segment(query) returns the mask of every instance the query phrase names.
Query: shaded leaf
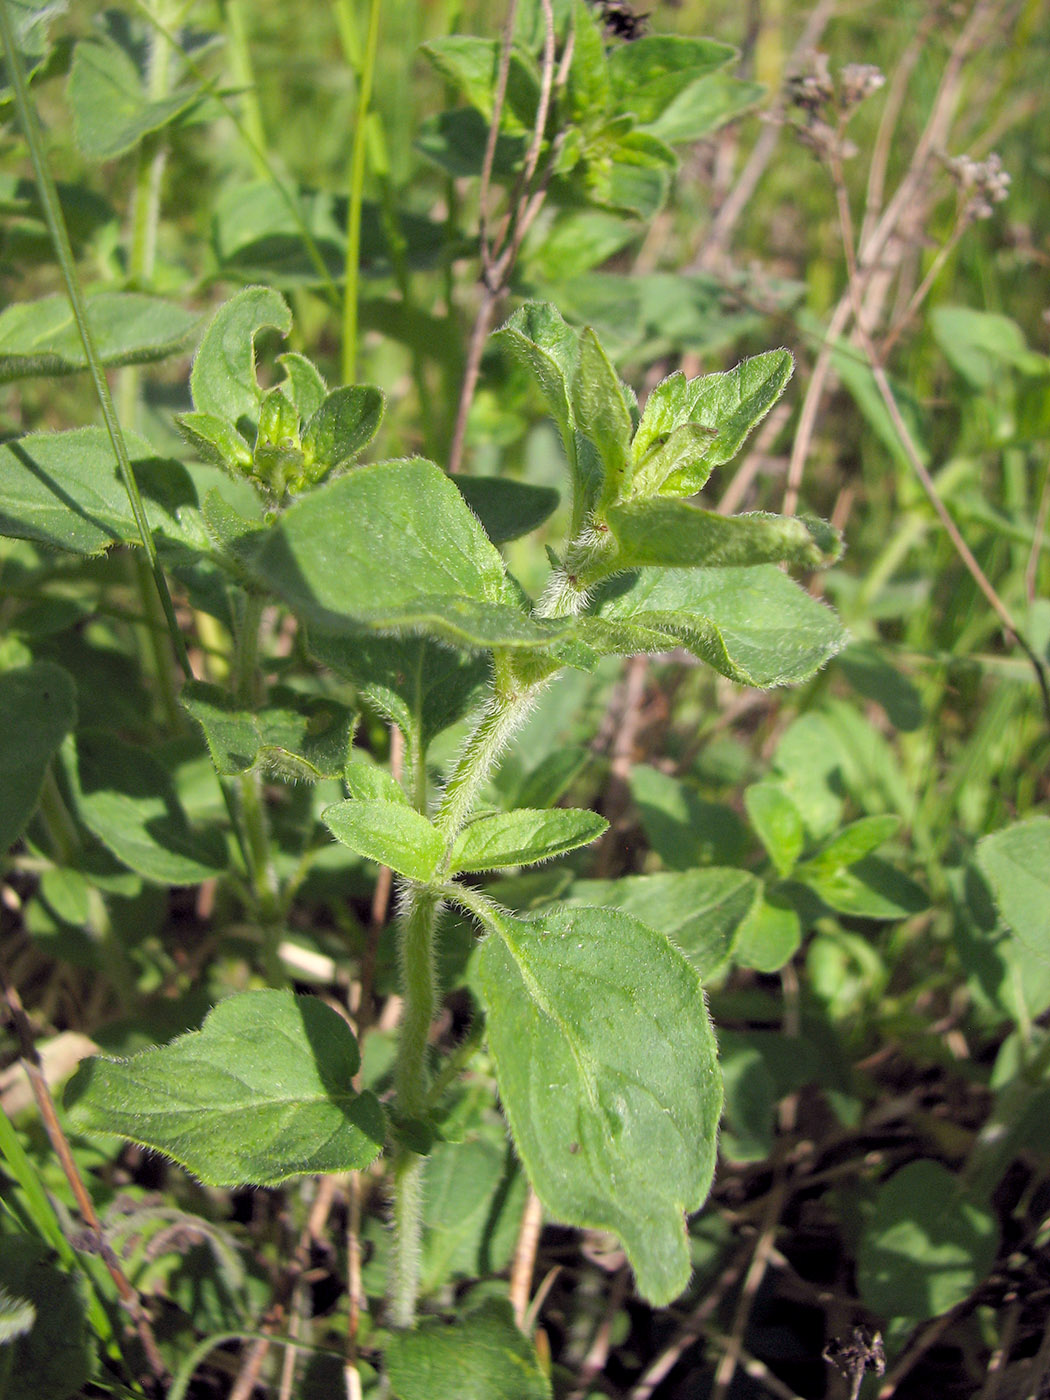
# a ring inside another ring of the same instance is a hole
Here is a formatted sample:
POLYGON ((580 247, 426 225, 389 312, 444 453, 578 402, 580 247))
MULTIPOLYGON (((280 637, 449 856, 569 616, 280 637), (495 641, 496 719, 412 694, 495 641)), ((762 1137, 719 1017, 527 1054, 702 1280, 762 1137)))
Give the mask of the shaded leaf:
POLYGON ((271 692, 266 707, 255 711, 240 704, 227 690, 202 682, 188 682, 179 697, 182 704, 203 728, 217 772, 229 777, 254 769, 272 772, 285 778, 314 781, 343 774, 353 733, 354 714, 347 707, 323 697, 309 697, 282 688, 271 692))
POLYGON ((619 545, 622 565, 627 568, 643 565, 716 568, 750 566, 772 562, 815 567, 834 562, 842 546, 833 528, 813 518, 779 516, 760 512, 726 517, 677 499, 659 498, 612 505, 607 512, 608 524, 619 545))
MULTIPOLYGON (((99 359, 105 366, 118 366, 159 360, 182 349, 197 325, 199 317, 158 298, 130 292, 97 292, 86 300, 86 313, 99 359)), ((59 294, 33 301, 12 303, 0 315, 0 383, 35 375, 55 376, 87 368, 82 342, 68 300, 59 294)))
POLYGON ((76 45, 67 95, 73 112, 74 137, 81 152, 91 159, 108 160, 130 151, 147 135, 166 126, 198 100, 200 89, 196 86, 181 88, 162 98, 150 99, 146 95, 139 72, 129 55, 111 41, 83 40, 76 45))
POLYGON ((991 885, 1000 914, 1006 923, 1025 946, 1050 961, 1050 818, 1039 816, 1014 824, 984 838, 978 843, 977 862, 991 885))
POLYGON ((453 480, 467 503, 478 517, 489 539, 497 545, 520 537, 534 530, 550 516, 559 504, 559 493, 553 489, 497 477, 471 477, 457 474, 453 480))
POLYGON ((384 1350, 384 1363, 397 1400, 549 1400, 551 1389, 531 1341, 517 1328, 509 1302, 491 1297, 471 1312, 448 1323, 436 1318, 423 1319, 414 1330, 393 1335, 384 1350))
POLYGON ((0 673, 0 852, 6 852, 21 835, 35 810, 49 762, 76 720, 76 697, 73 681, 66 671, 49 662, 40 662, 0 673))

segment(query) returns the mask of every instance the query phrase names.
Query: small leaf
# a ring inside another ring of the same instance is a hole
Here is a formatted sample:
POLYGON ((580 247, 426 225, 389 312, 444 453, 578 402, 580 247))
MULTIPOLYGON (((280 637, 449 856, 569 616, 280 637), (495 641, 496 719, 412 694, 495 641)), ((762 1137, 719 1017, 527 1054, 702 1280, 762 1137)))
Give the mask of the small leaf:
POLYGON ((612 505, 607 512, 608 524, 620 547, 619 559, 625 569, 645 565, 716 568, 749 566, 780 562, 816 568, 835 561, 841 550, 841 541, 831 526, 808 517, 788 517, 759 512, 727 517, 677 499, 659 498, 612 505))
POLYGON ((432 878, 444 854, 444 840, 429 820, 405 804, 386 800, 351 800, 329 806, 322 814, 322 820, 336 838, 352 850, 413 880, 426 881, 432 878))
POLYGON ((307 480, 313 483, 319 482, 330 472, 345 466, 353 460, 375 436, 383 415, 385 399, 381 391, 373 386, 347 386, 330 392, 303 430, 302 442, 305 455, 307 480))
MULTIPOLYGON (((43 67, 54 50, 48 36, 49 28, 56 18, 68 9, 68 0, 7 0, 15 41, 23 63, 25 76, 28 82, 43 67)), ((9 71, 9 61, 5 53, 0 59, 0 102, 7 104, 13 97, 9 71)))
POLYGON ((850 824, 835 836, 822 850, 799 866, 796 873, 800 879, 807 879, 811 876, 823 876, 852 866, 883 844, 899 830, 902 820, 892 813, 862 818, 850 824))
POLYGON ((217 772, 228 777, 252 770, 270 771, 286 778, 311 781, 342 776, 353 734, 354 714, 348 708, 326 698, 305 696, 290 690, 274 689, 265 708, 254 711, 243 706, 229 692, 203 682, 188 682, 179 697, 182 704, 202 727, 217 772))
POLYGON ((744 792, 744 802, 751 822, 774 866, 781 876, 787 876, 794 867, 805 845, 805 832, 801 817, 795 805, 779 784, 772 782, 763 782, 750 785, 744 792))
POLYGON ((601 27, 593 12, 582 0, 576 0, 573 10, 574 45, 568 79, 568 94, 573 121, 584 126, 606 112, 612 96, 612 85, 601 27))
POLYGON ((448 1323, 436 1318, 424 1318, 414 1330, 394 1335, 383 1350, 386 1371, 398 1400, 550 1400, 551 1386, 540 1364, 534 1345, 516 1326, 511 1307, 504 1299, 488 1298, 474 1310, 448 1323))
POLYGON ((708 75, 691 84, 675 97, 654 120, 646 124, 645 130, 671 145, 698 142, 758 105, 766 95, 767 89, 761 84, 742 81, 728 73, 721 72, 708 75))
POLYGON ((316 367, 308 358, 295 352, 287 352, 278 356, 276 361, 284 370, 286 377, 284 388, 287 395, 296 408, 303 422, 308 422, 322 405, 328 393, 325 381, 316 367))
POLYGON ((1036 816, 1009 826, 982 839, 977 846, 977 862, 992 888, 999 911, 1004 921, 1027 948, 1050 961, 1050 817, 1036 816))
MULTIPOLYGON (((425 42, 420 48, 443 76, 455 85, 484 118, 491 125, 500 64, 500 45, 498 41, 475 36, 452 34, 425 42)), ((515 46, 509 59, 501 127, 513 135, 532 131, 538 106, 540 87, 531 59, 515 46)))
POLYGON ((73 680, 66 671, 49 662, 40 662, 0 673, 0 854, 6 853, 23 832, 36 808, 49 762, 76 721, 76 696, 73 680))
MULTIPOLYGON (((180 351, 198 324, 199 317, 159 298, 128 292, 98 292, 86 299, 86 316, 101 364, 112 367, 155 361, 180 351)), ((35 375, 53 376, 81 371, 87 366, 80 334, 67 299, 58 294, 32 301, 12 303, 0 315, 0 383, 35 375)))
POLYGON ((566 442, 571 442, 573 422, 571 390, 579 354, 579 338, 553 306, 542 302, 527 302, 492 336, 527 366, 536 378, 549 410, 566 442))
POLYGON ((262 395, 256 379, 254 344, 260 330, 272 328, 286 335, 291 329, 291 314, 283 296, 268 287, 246 287, 220 307, 206 329, 195 356, 191 376, 191 390, 194 406, 198 411, 215 414, 235 425, 243 418, 256 422, 262 395))
POLYGON ((541 862, 590 843, 607 830, 608 822, 596 813, 574 809, 518 810, 490 815, 474 821, 461 832, 451 851, 451 871, 482 871, 541 862))
POLYGON ((234 426, 226 419, 210 413, 197 412, 175 414, 175 423, 182 435, 202 460, 221 467, 235 476, 249 475, 253 459, 251 448, 234 426))
POLYGON ((929 900, 922 889, 907 876, 876 856, 866 856, 849 867, 804 874, 801 867, 794 872, 796 878, 805 880, 805 884, 830 908, 847 915, 872 919, 895 920, 908 917, 929 907, 929 900))
POLYGON ((572 401, 577 429, 597 447, 604 467, 604 481, 598 504, 603 506, 626 495, 629 487, 630 445, 633 425, 623 385, 594 332, 588 328, 581 334, 579 359, 572 385, 572 401))
POLYGON ((778 972, 795 954, 801 945, 802 929, 800 917, 796 910, 788 904, 760 897, 740 925, 739 934, 733 951, 734 961, 742 966, 766 973, 778 972))
POLYGON ((184 87, 160 99, 147 99, 139 72, 131 58, 116 44, 108 41, 82 40, 76 45, 68 89, 68 97, 73 113, 74 136, 80 151, 91 159, 108 160, 132 150, 147 135, 168 125, 196 101, 200 94, 199 86, 184 87))
POLYGON ((266 989, 228 997, 210 1012, 201 1029, 122 1061, 99 1057, 83 1062, 65 1092, 72 1122, 89 1131, 114 1133, 172 1157, 206 1184, 230 1188, 245 1185, 275 1186, 295 1175, 362 1170, 376 1158, 384 1140, 383 1112, 372 1093, 355 1094, 350 1084, 361 1063, 356 1040, 344 1019, 319 999, 266 989))
POLYGON ((344 772, 345 781, 353 797, 360 801, 382 801, 408 805, 408 799, 401 785, 388 769, 379 763, 363 749, 355 748, 351 753, 344 772))
POLYGON ((520 1156, 541 1200, 559 1221, 612 1231, 622 1239, 643 1296, 656 1305, 667 1303, 684 1289, 691 1273, 684 1214, 700 1207, 711 1185, 722 1096, 715 1045, 697 972, 664 937, 627 915, 615 911, 570 909, 543 913, 527 923, 504 914, 485 916, 493 930, 479 948, 479 977, 501 1097, 520 1156))
POLYGON ((194 833, 177 798, 170 774, 147 750, 126 743, 105 730, 79 730, 70 772, 77 814, 90 831, 125 865, 150 880, 169 885, 192 885, 222 872, 226 866, 225 848, 214 832, 205 837, 194 833))
POLYGON ((641 499, 658 494, 692 494, 702 489, 711 471, 711 465, 707 460, 712 444, 713 432, 698 423, 684 423, 674 428, 663 442, 655 445, 639 463, 637 458, 630 489, 631 498, 641 499), (684 483, 688 483, 688 490, 682 489, 684 483))

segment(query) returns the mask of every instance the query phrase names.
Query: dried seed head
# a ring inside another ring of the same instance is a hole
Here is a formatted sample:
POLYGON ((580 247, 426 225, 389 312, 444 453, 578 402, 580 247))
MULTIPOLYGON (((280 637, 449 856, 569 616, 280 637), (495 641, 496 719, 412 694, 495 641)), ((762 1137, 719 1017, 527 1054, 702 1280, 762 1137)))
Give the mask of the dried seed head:
POLYGON ((982 219, 990 217, 994 211, 994 206, 1004 201, 1008 196, 1011 179, 998 154, 993 152, 984 161, 977 161, 965 154, 950 160, 948 164, 964 198, 963 215, 970 219, 982 219))

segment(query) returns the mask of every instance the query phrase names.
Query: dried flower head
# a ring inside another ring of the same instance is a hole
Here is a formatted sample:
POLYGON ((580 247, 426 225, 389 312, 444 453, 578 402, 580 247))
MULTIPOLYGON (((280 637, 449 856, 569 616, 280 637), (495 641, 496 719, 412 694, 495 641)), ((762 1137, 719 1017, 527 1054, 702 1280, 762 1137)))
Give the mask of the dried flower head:
POLYGON ((1007 198, 1011 181, 1009 173, 1005 170, 998 154, 993 152, 984 161, 977 161, 967 155, 958 156, 948 162, 949 168, 956 180, 964 200, 963 215, 969 219, 983 219, 991 216, 995 206, 1007 198))
POLYGON ((830 75, 828 54, 814 50, 808 55, 806 68, 790 76, 787 80, 787 96, 792 105, 807 113, 815 113, 834 98, 834 86, 830 75))
POLYGON ((840 109, 844 114, 851 111, 863 101, 884 86, 886 80, 884 74, 876 65, 861 63, 849 63, 841 71, 838 99, 840 109))

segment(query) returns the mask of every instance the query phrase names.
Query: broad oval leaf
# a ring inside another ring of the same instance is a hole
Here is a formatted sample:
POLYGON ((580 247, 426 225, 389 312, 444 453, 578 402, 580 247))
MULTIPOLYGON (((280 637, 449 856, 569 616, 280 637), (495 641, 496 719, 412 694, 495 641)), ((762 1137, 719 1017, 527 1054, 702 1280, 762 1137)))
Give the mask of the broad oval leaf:
POLYGON ((363 450, 376 434, 384 412, 385 398, 380 389, 370 385, 353 385, 336 389, 329 393, 304 428, 302 438, 308 481, 318 481, 326 473, 346 465, 363 450))
POLYGON ((243 289, 218 309, 205 331, 195 356, 191 374, 191 391, 195 410, 217 415, 236 425, 242 417, 256 422, 261 396, 255 373, 254 341, 259 331, 272 328, 286 335, 291 328, 291 313, 283 297, 270 287, 252 286, 243 289))
POLYGON ((322 819, 335 838, 354 851, 413 880, 426 881, 433 876, 444 852, 444 839, 428 819, 403 803, 384 799, 363 801, 355 799, 329 806, 322 814, 322 819))
POLYGON ((323 485, 285 512, 271 530, 258 537, 253 563, 260 582, 279 594, 306 620, 333 634, 375 616, 411 609, 421 599, 438 599, 453 607, 471 603, 500 603, 505 595, 503 561, 450 479, 434 464, 421 458, 369 464, 323 485))
MULTIPOLYGON (((105 366, 120 366, 157 360, 180 351, 198 323, 199 317, 159 298, 128 292, 99 292, 87 299, 85 310, 99 359, 105 366)), ((0 313, 0 383, 34 375, 59 375, 87 368, 82 341, 67 298, 56 294, 30 302, 16 302, 0 313)))
POLYGON ((72 1123, 87 1130, 117 1134, 170 1156, 208 1185, 231 1188, 243 1185, 274 1186, 295 1175, 359 1170, 368 1166, 381 1151, 385 1130, 382 1108, 371 1092, 356 1094, 350 1084, 361 1063, 357 1043, 345 1019, 319 999, 272 989, 238 994, 218 1003, 198 1030, 122 1061, 99 1056, 83 1063, 65 1091, 72 1123))
POLYGON ((49 762, 76 720, 76 699, 73 681, 67 672, 52 663, 40 662, 29 666, 0 673, 0 794, 0 853, 7 851, 23 832, 36 807, 49 762))
POLYGON ((436 1317, 423 1319, 414 1330, 393 1335, 384 1349, 385 1369, 398 1400, 549 1400, 551 1389, 532 1342, 517 1328, 510 1305, 505 1299, 488 1298, 473 1311, 447 1324, 436 1317))
POLYGON ((596 909, 567 909, 543 913, 529 923, 503 914, 485 916, 493 930, 478 950, 480 982, 501 1097, 518 1150, 536 1191, 555 1218, 576 1225, 609 1229, 622 1240, 642 1294, 656 1305, 667 1303, 688 1285, 690 1261, 684 1215, 701 1207, 711 1184, 722 1095, 715 1042, 698 973, 662 935, 624 913, 596 909))
POLYGON ((510 812, 491 814, 471 823, 458 836, 452 849, 450 869, 454 871, 482 871, 541 862, 590 843, 607 830, 608 822, 596 813, 584 810, 555 808, 547 810, 518 809, 510 812))

